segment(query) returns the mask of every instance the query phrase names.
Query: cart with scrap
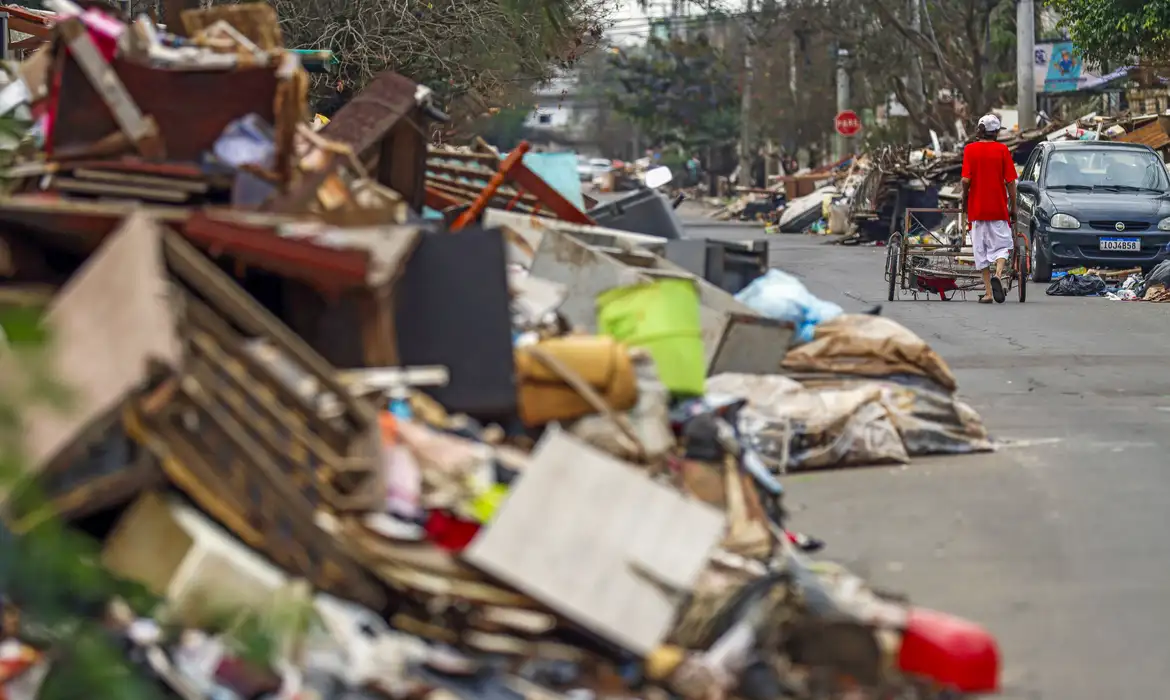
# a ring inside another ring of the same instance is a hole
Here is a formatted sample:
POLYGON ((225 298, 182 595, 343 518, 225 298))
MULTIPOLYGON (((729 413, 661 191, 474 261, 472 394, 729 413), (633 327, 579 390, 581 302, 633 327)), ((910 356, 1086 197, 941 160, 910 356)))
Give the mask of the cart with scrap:
MULTIPOLYGON (((941 300, 948 301, 958 295, 965 300, 967 291, 985 292, 981 274, 976 268, 965 219, 960 209, 906 209, 902 229, 891 234, 886 248, 885 278, 888 285, 888 300, 910 296, 915 299, 937 295, 941 300), (928 213, 955 217, 940 231, 932 231, 918 220, 917 215, 928 213)), ((1016 232, 1014 247, 1006 268, 1005 293, 1015 289, 1020 302, 1026 301, 1026 286, 1030 263, 1029 247, 1026 237, 1016 232)))

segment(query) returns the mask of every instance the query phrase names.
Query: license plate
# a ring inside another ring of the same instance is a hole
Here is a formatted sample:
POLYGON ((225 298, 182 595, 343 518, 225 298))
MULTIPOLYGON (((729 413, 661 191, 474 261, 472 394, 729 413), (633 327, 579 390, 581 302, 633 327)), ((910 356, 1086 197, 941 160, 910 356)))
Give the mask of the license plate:
POLYGON ((1126 251, 1139 252, 1141 249, 1141 243, 1139 238, 1129 238, 1101 237, 1099 244, 1099 250, 1104 251, 1126 251))

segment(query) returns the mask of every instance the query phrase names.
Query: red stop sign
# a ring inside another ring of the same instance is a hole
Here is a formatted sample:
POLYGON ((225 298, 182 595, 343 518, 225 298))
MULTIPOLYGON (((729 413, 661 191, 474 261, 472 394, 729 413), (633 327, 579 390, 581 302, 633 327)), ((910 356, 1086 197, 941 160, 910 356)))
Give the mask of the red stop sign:
POLYGON ((858 115, 853 110, 844 110, 836 115, 834 124, 836 132, 845 137, 852 137, 858 134, 861 129, 861 121, 858 115))

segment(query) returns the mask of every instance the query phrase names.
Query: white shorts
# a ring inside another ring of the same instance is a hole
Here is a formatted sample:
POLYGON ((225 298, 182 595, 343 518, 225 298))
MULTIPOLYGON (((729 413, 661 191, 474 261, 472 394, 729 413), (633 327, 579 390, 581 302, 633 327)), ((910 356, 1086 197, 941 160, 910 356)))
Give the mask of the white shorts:
POLYGON ((971 237, 976 269, 981 270, 988 268, 997 260, 1001 259, 1008 260, 1015 244, 1010 223, 1006 221, 972 221, 971 226, 971 237))

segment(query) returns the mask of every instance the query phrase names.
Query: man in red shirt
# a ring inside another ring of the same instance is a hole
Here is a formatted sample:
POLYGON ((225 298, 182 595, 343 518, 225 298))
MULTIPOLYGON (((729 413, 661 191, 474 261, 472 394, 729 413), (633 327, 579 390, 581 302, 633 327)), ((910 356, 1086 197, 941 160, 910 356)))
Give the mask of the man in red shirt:
POLYGON ((1002 124, 996 115, 988 114, 980 118, 977 128, 978 140, 967 145, 964 150, 962 173, 963 208, 969 223, 976 267, 982 274, 986 293, 978 299, 980 303, 1002 303, 1005 299, 1004 270, 1015 244, 1012 227, 1016 216, 1016 187, 1017 173, 1008 148, 996 139, 1002 124), (991 273, 991 264, 995 264, 995 275, 991 273))

